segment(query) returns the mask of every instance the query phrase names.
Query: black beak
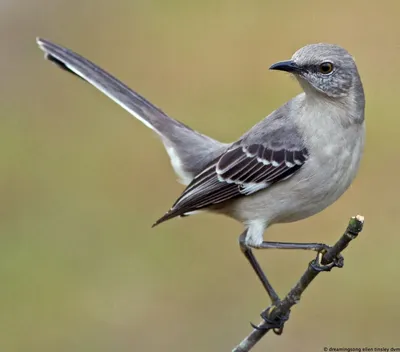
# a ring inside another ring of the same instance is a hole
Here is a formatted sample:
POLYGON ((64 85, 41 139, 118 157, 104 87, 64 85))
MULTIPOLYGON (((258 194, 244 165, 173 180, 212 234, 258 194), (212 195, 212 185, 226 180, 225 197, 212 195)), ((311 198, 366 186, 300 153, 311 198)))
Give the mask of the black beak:
POLYGON ((293 73, 297 73, 301 71, 301 69, 295 62, 291 60, 286 60, 288 61, 281 61, 274 64, 268 69, 273 70, 278 70, 293 73))

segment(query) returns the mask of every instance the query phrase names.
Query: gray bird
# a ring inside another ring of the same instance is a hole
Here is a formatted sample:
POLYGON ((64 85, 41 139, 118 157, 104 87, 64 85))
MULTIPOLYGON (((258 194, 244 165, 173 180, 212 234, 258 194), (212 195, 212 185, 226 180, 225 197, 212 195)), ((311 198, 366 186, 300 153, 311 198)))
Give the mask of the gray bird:
POLYGON ((224 214, 243 223, 245 231, 239 238, 240 248, 254 269, 270 297, 273 305, 279 303, 279 298, 253 255, 251 248, 311 249, 319 252, 326 249, 326 245, 315 243, 300 243, 268 242, 263 240, 263 235, 267 227, 277 223, 285 223, 304 219, 321 211, 337 200, 349 186, 356 175, 364 147, 365 131, 364 115, 365 101, 363 88, 355 62, 349 53, 339 46, 328 44, 312 44, 299 49, 290 60, 276 63, 269 69, 289 72, 297 79, 304 91, 273 112, 233 143, 225 144, 197 132, 168 116, 140 95, 91 62, 70 50, 43 39, 37 39, 37 43, 44 52, 47 59, 90 83, 158 134, 170 157, 172 166, 181 181, 187 187, 168 212, 157 221, 155 225, 178 216, 184 216, 202 210, 224 214))

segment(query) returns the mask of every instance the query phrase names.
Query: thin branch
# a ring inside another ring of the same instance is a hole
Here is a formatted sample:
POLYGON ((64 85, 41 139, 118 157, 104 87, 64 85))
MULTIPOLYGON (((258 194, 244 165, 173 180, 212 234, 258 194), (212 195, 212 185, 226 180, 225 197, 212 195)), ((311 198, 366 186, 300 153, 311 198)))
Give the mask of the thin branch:
MULTIPOLYGON (((345 232, 338 241, 323 254, 320 255, 318 264, 317 259, 311 261, 306 271, 295 285, 286 296, 274 309, 269 312, 267 308, 263 313, 268 315, 268 319, 272 321, 279 321, 280 318, 284 317, 284 320, 288 319, 291 307, 297 303, 300 299, 302 294, 309 285, 317 276, 322 271, 317 268, 320 266, 343 267, 343 258, 340 254, 348 245, 354 239, 355 239, 362 230, 364 222, 364 216, 357 215, 351 218, 345 232)), ((231 352, 247 352, 265 335, 271 330, 270 326, 266 321, 262 321, 247 337, 243 339, 241 343, 234 348, 231 352)), ((283 327, 279 329, 272 329, 276 333, 281 335, 283 327)))

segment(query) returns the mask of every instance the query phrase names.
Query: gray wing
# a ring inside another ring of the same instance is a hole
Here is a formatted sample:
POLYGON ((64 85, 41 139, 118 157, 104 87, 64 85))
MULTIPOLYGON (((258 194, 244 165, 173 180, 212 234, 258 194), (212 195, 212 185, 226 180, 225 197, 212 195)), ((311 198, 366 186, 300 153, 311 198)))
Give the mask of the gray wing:
POLYGON ((191 182, 169 211, 153 225, 154 226, 171 218, 214 205, 238 197, 248 196, 263 189, 267 188, 276 183, 287 179, 302 167, 308 158, 308 151, 295 129, 285 127, 280 120, 278 129, 269 129, 269 133, 262 135, 262 139, 267 142, 249 143, 253 138, 245 138, 235 144, 219 157, 212 162, 201 172, 191 182))

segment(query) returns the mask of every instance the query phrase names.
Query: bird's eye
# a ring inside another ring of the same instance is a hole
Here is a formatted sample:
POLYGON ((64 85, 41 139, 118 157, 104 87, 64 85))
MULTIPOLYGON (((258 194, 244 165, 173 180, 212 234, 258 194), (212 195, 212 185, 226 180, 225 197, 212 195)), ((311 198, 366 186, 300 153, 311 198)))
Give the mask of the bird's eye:
POLYGON ((319 67, 319 71, 323 74, 328 74, 332 72, 333 70, 333 64, 330 62, 323 62, 319 67))

